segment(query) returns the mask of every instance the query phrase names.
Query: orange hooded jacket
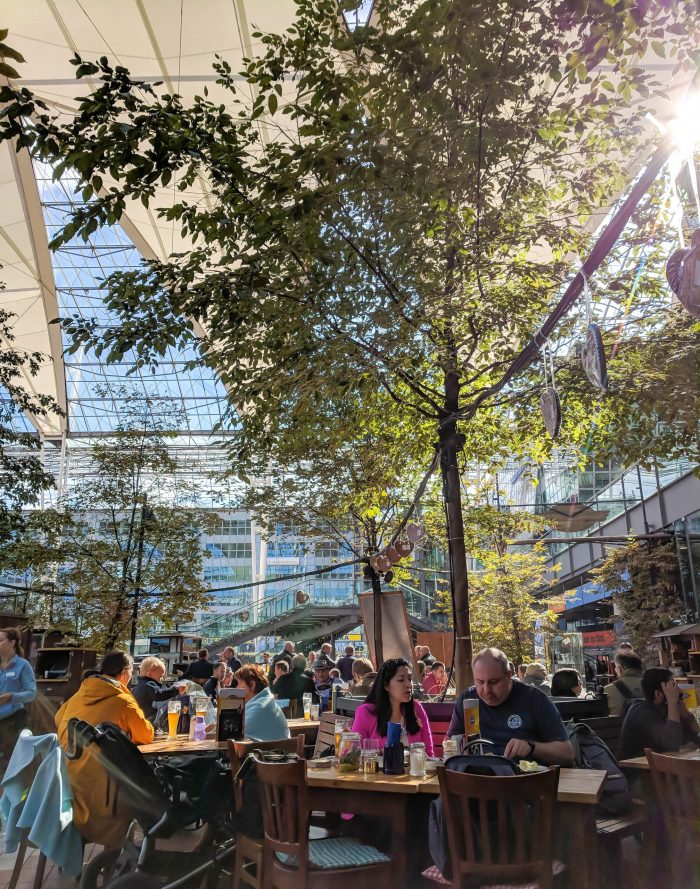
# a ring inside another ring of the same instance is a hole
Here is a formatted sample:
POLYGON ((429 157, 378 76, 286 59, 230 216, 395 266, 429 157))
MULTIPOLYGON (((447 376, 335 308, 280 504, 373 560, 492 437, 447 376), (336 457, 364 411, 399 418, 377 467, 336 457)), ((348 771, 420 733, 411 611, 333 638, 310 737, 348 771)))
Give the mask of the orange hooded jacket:
MULTIPOLYGON (((83 750, 81 758, 67 762, 74 798, 74 822, 81 835, 88 841, 110 846, 121 846, 131 817, 129 810, 117 800, 117 810, 113 811, 113 787, 108 795, 108 775, 98 758, 97 748, 93 745, 83 750)), ((154 736, 154 727, 146 718, 130 691, 120 681, 101 674, 84 680, 77 692, 65 702, 56 714, 55 721, 61 746, 66 749, 68 744, 67 727, 69 719, 76 717, 94 725, 107 721, 114 723, 127 733, 135 744, 151 743, 154 736)))

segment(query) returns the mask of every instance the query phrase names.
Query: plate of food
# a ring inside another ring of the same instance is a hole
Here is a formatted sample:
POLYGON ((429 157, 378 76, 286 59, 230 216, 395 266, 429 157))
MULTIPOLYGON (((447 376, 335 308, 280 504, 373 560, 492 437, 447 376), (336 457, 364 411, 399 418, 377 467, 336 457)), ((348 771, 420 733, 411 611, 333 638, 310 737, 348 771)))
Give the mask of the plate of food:
POLYGON ((520 771, 524 773, 535 773, 547 771, 548 767, 533 761, 521 759, 518 764, 520 771))

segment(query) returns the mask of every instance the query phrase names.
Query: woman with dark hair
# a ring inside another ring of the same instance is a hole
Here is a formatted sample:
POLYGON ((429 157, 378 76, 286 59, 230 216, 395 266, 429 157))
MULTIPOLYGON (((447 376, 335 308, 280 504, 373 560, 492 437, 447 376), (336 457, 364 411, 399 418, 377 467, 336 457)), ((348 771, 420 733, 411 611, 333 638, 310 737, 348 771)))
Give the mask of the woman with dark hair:
MULTIPOLYGON (((75 716, 93 725, 103 722, 111 722, 123 730, 135 744, 151 743, 154 736, 154 727, 147 719, 128 687, 133 672, 133 661, 130 655, 120 651, 107 652, 100 664, 98 674, 86 677, 75 694, 65 702, 56 715, 55 720, 61 745, 65 750, 68 744, 68 721, 75 716)), ((124 806, 121 796, 115 796, 115 786, 97 757, 95 744, 85 749, 81 757, 68 763, 68 770, 73 792, 73 816, 76 827, 87 841, 109 846, 120 846, 133 814, 124 806)))
POLYGON ((379 740, 383 746, 386 741, 388 722, 395 722, 402 725, 408 743, 424 742, 428 756, 434 756, 433 740, 428 718, 421 704, 413 699, 413 687, 410 664, 404 658, 391 658, 382 664, 364 704, 357 708, 353 724, 353 731, 357 732, 365 739, 379 740))
POLYGON ((270 691, 268 679, 262 667, 256 664, 249 664, 240 668, 235 674, 239 689, 244 691, 245 708, 244 729, 246 738, 258 741, 278 740, 290 737, 290 731, 285 716, 270 691))
POLYGON ((580 676, 575 669, 567 668, 562 668, 554 672, 551 685, 551 697, 579 697, 581 693, 582 689, 580 676))
POLYGON ((0 628, 0 779, 4 773, 8 762, 20 732, 27 727, 27 712, 24 706, 36 698, 36 682, 31 664, 23 656, 24 652, 20 643, 21 638, 19 630, 14 627, 0 628))

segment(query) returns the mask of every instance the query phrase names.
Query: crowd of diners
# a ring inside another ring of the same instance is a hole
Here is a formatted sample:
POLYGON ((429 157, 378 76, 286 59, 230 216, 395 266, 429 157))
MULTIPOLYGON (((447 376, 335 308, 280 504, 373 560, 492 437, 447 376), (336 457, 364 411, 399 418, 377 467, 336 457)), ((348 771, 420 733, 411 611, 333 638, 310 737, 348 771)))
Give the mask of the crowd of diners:
MULTIPOLYGON (((197 678, 214 694, 226 681, 228 672, 245 697, 245 734, 253 740, 274 740, 290 737, 289 725, 274 695, 292 698, 308 693, 318 695, 343 676, 352 675, 352 692, 366 698, 356 710, 352 727, 364 739, 374 739, 383 747, 389 722, 401 724, 405 743, 424 742, 428 756, 435 755, 430 723, 423 706, 414 694, 413 665, 403 658, 386 659, 376 672, 348 646, 344 657, 334 663, 326 646, 306 657, 294 651, 293 643, 286 643, 280 653, 262 664, 241 664, 231 648, 214 664, 208 661, 206 650, 171 686, 164 685, 165 664, 154 656, 142 660, 137 680, 133 682, 134 660, 123 651, 107 652, 96 671, 87 672, 77 692, 64 703, 54 718, 60 742, 66 747, 68 721, 75 716, 94 725, 108 721, 122 728, 136 744, 150 743, 154 737, 154 716, 158 707, 180 693, 185 679, 197 678)), ((581 680, 575 670, 559 670, 547 684, 540 664, 516 670, 505 653, 491 646, 478 652, 473 659, 474 684, 457 695, 447 736, 464 735, 464 699, 479 699, 480 735, 493 743, 493 752, 516 760, 532 759, 544 764, 571 765, 575 754, 552 697, 581 693, 581 680)), ((670 671, 660 666, 642 671, 640 658, 629 650, 617 654, 618 684, 607 692, 611 708, 618 706, 617 694, 627 703, 622 735, 622 758, 641 755, 645 747, 661 752, 678 750, 684 743, 698 744, 698 723, 686 708, 670 671)), ((73 789, 75 823, 86 840, 112 846, 122 841, 129 815, 109 793, 107 775, 90 747, 81 758, 67 764, 73 789)), ((0 629, 0 722, 4 752, 26 723, 25 706, 36 692, 31 665, 23 658, 17 630, 0 629)), ((442 674, 432 655, 423 653, 421 660, 440 683, 442 674)))

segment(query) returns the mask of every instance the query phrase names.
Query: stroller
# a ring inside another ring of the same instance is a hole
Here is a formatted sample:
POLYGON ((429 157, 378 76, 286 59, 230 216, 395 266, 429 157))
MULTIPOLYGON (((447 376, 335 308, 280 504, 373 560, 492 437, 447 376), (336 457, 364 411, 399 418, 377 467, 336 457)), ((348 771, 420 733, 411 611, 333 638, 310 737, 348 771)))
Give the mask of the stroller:
MULTIPOLYGON (((214 889, 227 861, 234 854, 235 834, 228 818, 232 806, 230 776, 223 774, 226 767, 210 757, 188 757, 185 762, 163 760, 151 768, 136 746, 121 729, 110 723, 102 723, 95 727, 82 720, 71 719, 68 726, 68 759, 78 759, 91 744, 97 744, 100 760, 108 773, 110 792, 115 810, 119 798, 123 799, 134 813, 134 818, 121 849, 107 849, 92 858, 83 869, 81 889, 205 889, 214 889), (202 823, 204 828, 197 844, 191 851, 162 851, 157 848, 157 841, 170 838, 179 831, 192 830, 202 823)), ((226 871, 226 879, 230 882, 230 871, 226 871)))

